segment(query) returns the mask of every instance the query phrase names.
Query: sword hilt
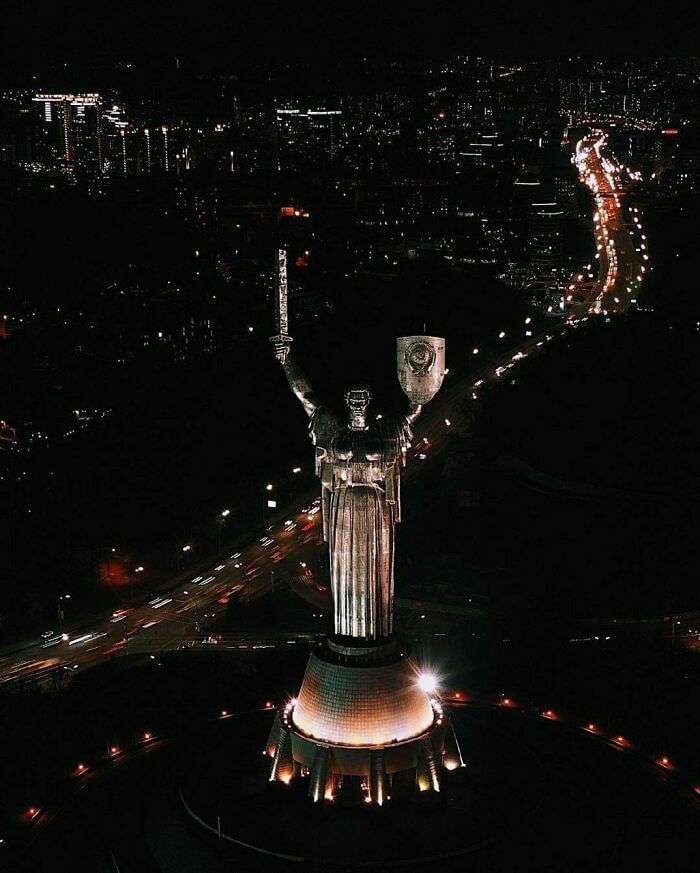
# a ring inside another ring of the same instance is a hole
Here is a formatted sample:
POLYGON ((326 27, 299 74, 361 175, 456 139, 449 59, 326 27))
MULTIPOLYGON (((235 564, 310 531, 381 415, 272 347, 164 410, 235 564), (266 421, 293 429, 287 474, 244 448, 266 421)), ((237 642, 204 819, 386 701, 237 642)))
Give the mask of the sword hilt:
POLYGON ((281 363, 284 364, 292 342, 293 342, 293 338, 285 334, 279 334, 268 338, 275 348, 275 352, 276 356, 281 363))

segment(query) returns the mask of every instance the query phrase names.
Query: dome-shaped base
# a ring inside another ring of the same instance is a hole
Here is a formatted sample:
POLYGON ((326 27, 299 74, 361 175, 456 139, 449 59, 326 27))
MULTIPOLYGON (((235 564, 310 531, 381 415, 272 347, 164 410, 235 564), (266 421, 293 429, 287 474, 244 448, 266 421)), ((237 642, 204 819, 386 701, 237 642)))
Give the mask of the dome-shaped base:
POLYGON ((424 733, 433 723, 434 715, 429 696, 418 686, 416 674, 407 658, 378 666, 350 666, 323 659, 312 653, 309 659, 301 688, 291 714, 294 729, 307 737, 336 745, 361 747, 380 746, 404 741, 424 733))
POLYGON ((273 759, 270 780, 288 782, 296 775, 309 775, 309 793, 313 800, 332 799, 344 777, 361 777, 367 800, 384 803, 393 774, 414 769, 416 785, 421 790, 440 791, 440 767, 452 769, 463 764, 456 739, 439 703, 418 686, 416 669, 391 644, 372 650, 363 650, 330 643, 325 650, 311 654, 298 698, 288 702, 276 717, 265 752, 273 759))

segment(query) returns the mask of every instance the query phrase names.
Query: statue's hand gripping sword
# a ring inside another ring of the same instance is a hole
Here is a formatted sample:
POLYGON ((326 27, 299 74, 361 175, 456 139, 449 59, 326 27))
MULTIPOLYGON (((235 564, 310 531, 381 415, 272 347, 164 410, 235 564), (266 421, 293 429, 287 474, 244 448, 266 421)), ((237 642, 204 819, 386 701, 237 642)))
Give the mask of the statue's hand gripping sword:
POLYGON ((275 348, 275 356, 284 365, 293 339, 288 334, 289 327, 288 312, 287 279, 287 270, 286 249, 278 248, 277 269, 276 312, 276 335, 269 337, 275 348))

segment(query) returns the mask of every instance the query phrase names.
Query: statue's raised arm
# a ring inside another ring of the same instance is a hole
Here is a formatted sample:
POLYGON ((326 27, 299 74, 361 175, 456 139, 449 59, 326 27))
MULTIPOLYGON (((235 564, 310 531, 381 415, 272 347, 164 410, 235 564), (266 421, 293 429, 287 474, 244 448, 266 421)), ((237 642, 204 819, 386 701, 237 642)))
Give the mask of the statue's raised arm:
POLYGON ((288 338, 279 336, 271 338, 274 347, 276 359, 281 363, 292 391, 299 400, 308 416, 312 417, 319 407, 319 401, 306 375, 291 354, 288 338))

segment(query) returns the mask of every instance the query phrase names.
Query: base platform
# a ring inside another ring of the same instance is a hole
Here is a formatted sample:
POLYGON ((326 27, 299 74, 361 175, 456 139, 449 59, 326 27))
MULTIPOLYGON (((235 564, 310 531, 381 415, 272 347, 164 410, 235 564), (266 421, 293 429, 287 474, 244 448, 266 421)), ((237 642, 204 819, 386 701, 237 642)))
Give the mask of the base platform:
POLYGON ((308 778, 308 795, 314 802, 333 801, 342 793, 346 799, 382 805, 391 798, 394 781, 412 785, 420 791, 439 792, 443 769, 454 770, 463 765, 458 742, 438 698, 422 687, 416 665, 403 654, 395 639, 373 645, 336 639, 326 641, 311 653, 298 697, 289 699, 278 711, 264 751, 272 760, 270 780, 287 784, 294 779, 308 778))

